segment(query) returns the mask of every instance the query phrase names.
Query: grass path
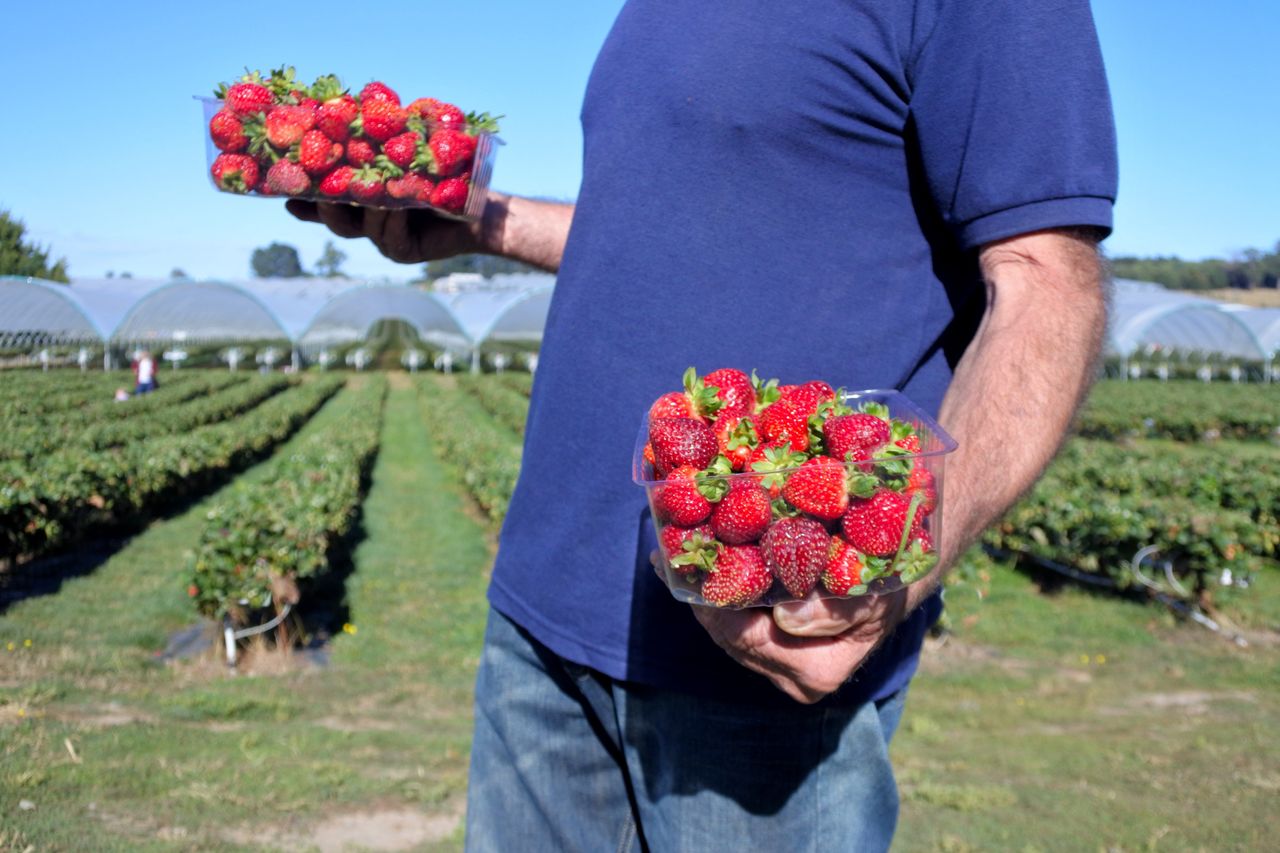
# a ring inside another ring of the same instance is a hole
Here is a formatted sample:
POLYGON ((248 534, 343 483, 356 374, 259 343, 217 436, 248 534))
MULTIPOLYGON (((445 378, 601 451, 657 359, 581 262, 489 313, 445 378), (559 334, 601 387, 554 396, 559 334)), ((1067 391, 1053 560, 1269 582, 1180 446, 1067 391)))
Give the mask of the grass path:
MULTIPOLYGON (((173 519, 154 524, 91 574, 64 584, 58 593, 14 606, 0 618, 0 849, 207 850, 246 848, 305 849, 332 843, 354 832, 371 843, 390 830, 417 849, 457 847, 470 731, 470 692, 483 624, 483 590, 490 558, 488 534, 463 511, 462 499, 441 471, 417 419, 419 400, 407 383, 398 382, 389 394, 382 447, 364 508, 365 538, 356 547, 347 588, 350 628, 332 641, 330 666, 321 669, 277 654, 260 654, 239 677, 228 677, 215 652, 167 667, 152 662, 170 632, 193 621, 181 587, 183 560, 215 495, 173 519)), ((294 442, 324 420, 323 410, 294 442)), ((263 465, 244 476, 262 476, 263 465)))

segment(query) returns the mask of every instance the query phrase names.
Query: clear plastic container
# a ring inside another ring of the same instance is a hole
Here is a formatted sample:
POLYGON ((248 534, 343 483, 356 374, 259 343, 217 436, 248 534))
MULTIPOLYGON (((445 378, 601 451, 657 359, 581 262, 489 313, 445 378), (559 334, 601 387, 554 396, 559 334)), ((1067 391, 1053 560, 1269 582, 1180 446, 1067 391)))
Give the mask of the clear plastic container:
MULTIPOLYGON (((475 153, 450 176, 432 175, 423 170, 411 170, 431 185, 425 190, 398 185, 397 192, 404 188, 405 197, 396 197, 385 183, 382 192, 360 197, 348 190, 337 192, 322 191, 322 183, 330 172, 346 165, 358 170, 360 164, 349 161, 348 145, 341 143, 342 155, 326 170, 307 174, 305 170, 294 169, 275 183, 277 188, 284 186, 287 191, 274 191, 268 186, 267 173, 276 161, 289 158, 291 150, 268 144, 255 154, 246 149, 225 152, 215 144, 211 130, 212 121, 225 108, 221 99, 196 96, 203 106, 205 147, 207 158, 206 173, 216 189, 222 192, 272 198, 290 198, 393 209, 403 208, 428 209, 442 216, 465 221, 477 221, 483 212, 498 147, 505 143, 495 134, 483 130, 472 134, 475 141, 475 153), (215 166, 221 174, 254 171, 249 182, 243 179, 219 181, 215 174, 215 166), (447 194, 442 191, 437 204, 432 202, 432 193, 446 181, 464 180, 465 186, 451 185, 447 194), (254 165, 250 170, 242 160, 218 162, 224 155, 251 159, 254 165)), ((383 144, 374 139, 361 136, 371 149, 365 156, 374 158, 383 153, 383 144)), ((428 126, 426 134, 416 133, 423 143, 434 129, 428 126)), ((333 191, 342 181, 333 181, 328 188, 333 191)), ((298 145, 292 146, 296 158, 298 145)))
POLYGON ((662 491, 673 483, 659 478, 645 451, 649 441, 649 424, 646 416, 637 439, 633 459, 633 480, 646 490, 659 543, 658 568, 672 594, 682 602, 732 609, 765 606, 808 598, 843 598, 891 593, 927 576, 934 566, 943 535, 942 491, 945 460, 957 443, 926 414, 898 391, 870 390, 845 393, 844 402, 856 411, 866 402, 887 406, 889 421, 909 426, 920 447, 901 447, 892 439, 881 446, 879 456, 838 463, 852 487, 847 509, 837 517, 825 506, 821 517, 802 511, 791 503, 789 486, 803 466, 787 467, 771 472, 751 471, 698 478, 699 489, 715 496, 764 489, 769 500, 768 525, 759 534, 761 515, 745 526, 734 521, 734 514, 720 497, 705 520, 689 523, 700 509, 676 522, 662 491), (741 584, 728 575, 715 579, 723 559, 731 572, 745 574, 741 584), (693 541, 679 553, 676 544, 693 541), (768 574, 761 578, 760 564, 768 574))

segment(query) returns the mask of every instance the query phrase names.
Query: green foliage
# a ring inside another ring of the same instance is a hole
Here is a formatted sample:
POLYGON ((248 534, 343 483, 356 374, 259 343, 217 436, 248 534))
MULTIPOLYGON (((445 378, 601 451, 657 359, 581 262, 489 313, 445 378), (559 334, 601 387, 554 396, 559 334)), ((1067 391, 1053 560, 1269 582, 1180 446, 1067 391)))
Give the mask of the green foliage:
POLYGON ((509 371, 505 373, 497 375, 496 379, 502 384, 518 392, 527 398, 531 395, 533 379, 533 375, 528 373, 514 372, 509 371))
POLYGON ((290 245, 274 242, 264 248, 255 249, 251 257, 251 268, 255 276, 267 278, 275 277, 282 278, 301 277, 306 275, 301 265, 297 249, 290 245))
POLYGON ((49 251, 24 240, 25 226, 22 220, 16 219, 6 210, 0 210, 0 275, 28 276, 53 281, 68 282, 66 258, 50 263, 49 251))
POLYGON ((538 268, 514 260, 490 255, 466 254, 427 263, 423 268, 422 280, 432 282, 449 275, 457 273, 474 273, 488 279, 500 274, 542 272, 538 268))
POLYGON ((316 274, 325 277, 346 277, 340 268, 347 258, 346 254, 338 249, 332 240, 327 240, 322 254, 315 264, 316 274))
POLYGON ((1280 241, 1270 253, 1248 248, 1235 260, 1209 259, 1201 261, 1185 261, 1173 256, 1144 258, 1128 256, 1115 258, 1110 261, 1115 277, 1157 282, 1174 289, 1198 290, 1228 288, 1276 288, 1280 282, 1280 241))
POLYGON ((1084 437, 1111 439, 1126 437, 1160 437, 1186 441, 1195 441, 1207 438, 1263 439, 1275 437, 1280 427, 1280 390, 1273 386, 1230 385, 1225 383, 1104 381, 1095 385, 1078 419, 1077 432, 1084 437))
POLYGON ((207 523, 190 563, 189 593, 202 614, 215 618, 229 613, 238 624, 246 624, 258 610, 279 604, 277 591, 282 581, 289 585, 317 578, 330 570, 334 547, 349 532, 357 518, 367 476, 377 452, 387 382, 381 377, 339 397, 340 414, 291 453, 275 461, 266 480, 238 486, 207 513, 207 523))
POLYGON ((529 402, 528 397, 506 385, 498 382, 494 376, 468 376, 459 377, 459 384, 472 395, 491 416, 500 423, 523 437, 529 402))

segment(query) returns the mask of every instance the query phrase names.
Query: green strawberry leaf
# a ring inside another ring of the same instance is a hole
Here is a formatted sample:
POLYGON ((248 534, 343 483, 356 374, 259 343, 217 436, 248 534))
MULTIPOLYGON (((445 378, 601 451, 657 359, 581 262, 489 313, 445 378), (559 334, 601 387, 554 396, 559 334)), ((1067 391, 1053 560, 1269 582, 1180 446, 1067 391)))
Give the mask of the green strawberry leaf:
POLYGON ((924 578, 937 564, 937 555, 932 552, 925 552, 919 539, 913 541, 911 547, 903 554, 896 567, 904 584, 909 584, 924 578))
POLYGON ((867 401, 860 404, 859 411, 863 413, 873 415, 890 423, 889 411, 887 405, 874 401, 867 401))
POLYGON ((753 368, 751 380, 756 396, 756 412, 779 399, 778 380, 775 378, 763 383, 759 378, 753 368))
POLYGON ((885 576, 889 574, 891 563, 889 559, 882 557, 868 556, 863 557, 863 568, 861 574, 861 579, 864 585, 885 576))

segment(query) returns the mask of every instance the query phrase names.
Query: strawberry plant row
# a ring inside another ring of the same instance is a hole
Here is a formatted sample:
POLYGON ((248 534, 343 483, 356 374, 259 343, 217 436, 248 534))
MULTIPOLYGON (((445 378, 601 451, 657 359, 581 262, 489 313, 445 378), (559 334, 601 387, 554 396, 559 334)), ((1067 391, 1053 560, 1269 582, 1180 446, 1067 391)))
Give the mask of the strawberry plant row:
POLYGON ((1172 382, 1168 383, 1104 381, 1095 386, 1078 420, 1077 431, 1082 436, 1109 440, 1127 437, 1162 437, 1186 442, 1217 438, 1264 439, 1280 436, 1280 386, 1212 384, 1193 382, 1172 382))
POLYGON ((0 419, 0 427, 7 430, 24 428, 69 429, 96 424, 106 421, 118 421, 161 411, 197 398, 219 391, 250 378, 247 374, 214 373, 201 375, 189 374, 165 383, 162 387, 151 393, 118 403, 110 392, 99 394, 78 393, 79 403, 74 406, 37 413, 26 413, 15 408, 7 411, 0 419))
POLYGON ((517 391, 494 381, 492 377, 480 376, 459 377, 461 384, 480 404, 483 408, 499 422, 520 436, 524 434, 529 402, 528 398, 517 391))
POLYGON ((500 383, 518 392, 527 398, 531 395, 533 378, 532 374, 513 372, 499 374, 495 377, 500 383))
POLYGON ((78 447, 58 451, 31 463, 12 461, 0 463, 0 561, 26 559, 59 550, 95 532, 137 525, 176 500, 199 493, 268 452, 300 427, 342 385, 342 379, 327 377, 279 395, 239 418, 102 452, 88 453, 78 447))
MULTIPOLYGON (((111 398, 116 388, 123 387, 132 391, 134 377, 128 372, 99 373, 15 373, 0 373, 0 405, 6 417, 23 416, 36 416, 78 408, 91 401, 111 398)), ((164 382, 162 387, 169 388, 170 382, 164 382)), ((174 384, 181 382, 175 378, 174 384)))
POLYGON ((418 387, 423 420, 440 456, 457 471, 466 487, 476 501, 494 521, 500 521, 505 515, 521 464, 521 448, 512 433, 498 424, 462 391, 432 377, 423 377, 418 387))
POLYGON ((227 613, 236 625, 248 624, 262 609, 296 603, 306 589, 331 569, 336 550, 356 521, 379 442, 381 420, 387 385, 385 378, 378 377, 357 390, 348 390, 333 403, 336 408, 324 425, 287 454, 274 461, 267 476, 250 484, 239 484, 207 514, 207 521, 189 565, 188 593, 202 614, 218 619, 227 613))
POLYGON ((1167 497, 1182 496, 1195 503, 1210 507, 1219 507, 1245 513, 1256 523, 1280 530, 1280 454, 1244 452, 1248 444, 1233 452, 1219 446, 1212 449, 1191 445, 1136 443, 1131 447, 1121 447, 1108 442, 1078 439, 1066 446, 1047 473, 1046 489, 1069 489, 1088 487, 1112 493, 1167 497))
POLYGON ((6 447, 0 451, 0 458, 33 459, 73 445, 83 452, 98 450, 140 442, 148 442, 157 437, 186 431, 227 420, 250 410, 298 381, 278 375, 253 378, 208 396, 155 413, 148 417, 103 422, 88 427, 75 418, 59 428, 44 424, 30 425, 12 430, 6 447))
POLYGON ((1073 566, 1079 570, 1109 576, 1123 587, 1133 582, 1128 567, 1136 552, 1147 546, 1159 547, 1161 560, 1171 560, 1181 573, 1196 571, 1216 575, 1228 569, 1237 577, 1276 566, 1277 531, 1259 525, 1245 513, 1207 506, 1183 497, 1108 493, 1091 484, 1067 486, 1048 477, 986 534, 986 541, 997 548, 1030 554, 1073 566))

